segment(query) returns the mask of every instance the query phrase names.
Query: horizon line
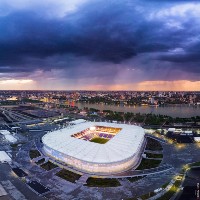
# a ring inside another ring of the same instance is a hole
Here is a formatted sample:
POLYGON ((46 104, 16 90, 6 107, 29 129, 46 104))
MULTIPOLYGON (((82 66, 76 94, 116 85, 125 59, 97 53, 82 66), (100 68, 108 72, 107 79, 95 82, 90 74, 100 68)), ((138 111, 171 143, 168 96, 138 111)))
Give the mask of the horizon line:
POLYGON ((78 90, 79 89, 68 89, 70 90, 64 89, 56 89, 52 90, 48 89, 24 89, 26 90, 21 89, 17 89, 9 90, 11 89, 6 90, 0 89, 0 91, 80 91, 101 92, 200 92, 200 90, 89 90, 85 89, 87 90, 82 89, 78 90))

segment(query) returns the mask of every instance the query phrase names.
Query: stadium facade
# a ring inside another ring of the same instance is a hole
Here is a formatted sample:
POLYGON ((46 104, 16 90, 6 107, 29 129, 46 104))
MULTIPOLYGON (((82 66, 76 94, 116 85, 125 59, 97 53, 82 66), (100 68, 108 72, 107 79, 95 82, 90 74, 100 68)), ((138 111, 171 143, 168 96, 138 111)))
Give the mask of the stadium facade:
POLYGON ((117 173, 128 170, 135 165, 137 165, 142 153, 145 139, 144 135, 145 135, 143 128, 136 126, 132 125, 111 123, 99 122, 87 122, 79 124, 66 128, 50 132, 43 136, 42 141, 44 145, 43 148, 44 152, 49 156, 76 169, 76 170, 93 174, 112 174, 117 173), (97 138, 97 137, 106 139, 108 141, 104 144, 102 144, 91 142, 93 138, 97 138))

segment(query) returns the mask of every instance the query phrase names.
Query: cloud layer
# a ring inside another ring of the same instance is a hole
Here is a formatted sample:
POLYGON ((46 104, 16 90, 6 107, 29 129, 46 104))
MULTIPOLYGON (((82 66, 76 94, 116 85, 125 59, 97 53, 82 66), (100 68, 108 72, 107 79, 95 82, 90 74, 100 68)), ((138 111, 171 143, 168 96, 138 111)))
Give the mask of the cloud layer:
MULTIPOLYGON (((0 80, 9 79, 31 79, 39 83, 42 77, 46 79, 46 83, 51 85, 50 80, 55 82, 55 89, 73 89, 73 85, 77 84, 74 88, 84 87, 87 88, 91 85, 119 85, 128 84, 133 85, 130 89, 134 90, 134 83, 137 84, 143 81, 174 81, 178 80, 199 81, 200 73, 200 1, 184 1, 179 0, 173 1, 167 0, 163 1, 131 0, 108 1, 102 0, 88 0, 58 1, 48 0, 44 3, 38 0, 34 1, 22 0, 18 1, 10 0, 2 0, 0 6, 0 80)), ((42 89, 49 88, 44 86, 42 89)))

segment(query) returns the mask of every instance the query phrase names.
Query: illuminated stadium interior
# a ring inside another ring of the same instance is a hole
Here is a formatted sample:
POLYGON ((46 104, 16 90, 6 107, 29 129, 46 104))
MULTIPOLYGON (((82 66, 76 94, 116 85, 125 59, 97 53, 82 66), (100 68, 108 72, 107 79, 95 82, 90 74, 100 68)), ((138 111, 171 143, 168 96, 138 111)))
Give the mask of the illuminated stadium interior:
MULTIPOLYGON (((87 129, 72 135, 70 136, 73 137, 84 140, 92 142, 95 142, 98 141, 94 139, 98 138, 102 138, 104 142, 102 143, 104 144, 111 139, 121 131, 121 128, 108 127, 102 126, 92 126, 94 127, 87 128, 87 129)), ((96 143, 100 143, 102 142, 98 142, 96 143)), ((100 141, 102 141, 101 139, 100 141)))

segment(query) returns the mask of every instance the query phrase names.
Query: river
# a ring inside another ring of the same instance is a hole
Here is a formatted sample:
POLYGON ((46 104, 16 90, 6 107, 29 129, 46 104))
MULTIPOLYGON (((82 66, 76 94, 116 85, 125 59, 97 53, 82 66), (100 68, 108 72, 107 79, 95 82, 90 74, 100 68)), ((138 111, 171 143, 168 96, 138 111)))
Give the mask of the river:
POLYGON ((105 110, 110 110, 120 112, 145 113, 151 113, 156 114, 167 115, 173 117, 187 117, 200 116, 200 106, 184 105, 171 105, 158 107, 152 106, 127 106, 125 105, 123 106, 109 105, 101 103, 99 104, 94 104, 78 102, 78 103, 74 104, 80 109, 83 109, 84 107, 93 108, 100 110, 100 111, 105 110))

